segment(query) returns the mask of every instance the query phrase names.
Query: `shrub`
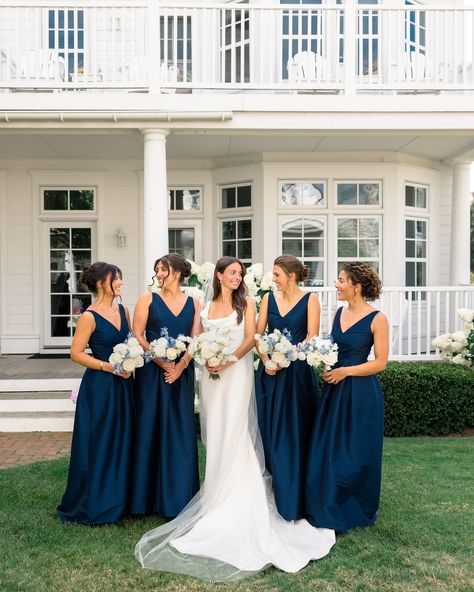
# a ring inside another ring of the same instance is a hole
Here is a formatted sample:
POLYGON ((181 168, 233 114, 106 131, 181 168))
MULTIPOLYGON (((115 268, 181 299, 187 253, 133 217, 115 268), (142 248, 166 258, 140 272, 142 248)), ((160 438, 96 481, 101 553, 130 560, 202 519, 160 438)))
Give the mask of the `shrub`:
MULTIPOLYGON (((472 368, 441 362, 389 362, 385 370, 378 375, 384 395, 385 407, 385 436, 401 436, 424 435, 434 436, 460 432, 465 428, 474 427, 474 372, 472 368)), ((321 370, 316 373, 321 393, 323 385, 321 370)))

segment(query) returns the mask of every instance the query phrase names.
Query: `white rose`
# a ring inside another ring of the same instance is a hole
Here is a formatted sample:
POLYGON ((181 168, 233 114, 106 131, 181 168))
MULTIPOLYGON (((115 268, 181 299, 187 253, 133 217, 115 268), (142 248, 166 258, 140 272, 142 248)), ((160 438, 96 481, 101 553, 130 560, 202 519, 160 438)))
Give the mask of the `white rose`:
POLYGON ((263 276, 260 283, 260 289, 261 289, 265 291, 271 290, 269 291, 276 291, 277 288, 275 283, 272 280, 273 275, 272 272, 268 272, 267 274, 263 275, 263 276))
POLYGON ((280 352, 276 351, 272 356, 272 361, 281 366, 281 361, 282 363, 285 359, 285 356, 280 352))
POLYGON ((203 263, 199 270, 197 274, 198 280, 201 284, 205 282, 207 280, 211 278, 214 272, 215 266, 214 264, 208 261, 204 262, 206 263, 203 263))
POLYGON ((176 350, 176 349, 169 347, 171 348, 167 348, 165 357, 170 360, 175 360, 178 354, 178 353, 176 350))
POLYGON ((135 367, 135 363, 133 359, 131 358, 127 358, 123 363, 123 368, 125 372, 131 372, 133 371, 135 367))
POLYGON ((260 263, 256 263, 252 265, 247 269, 247 274, 252 274, 255 278, 256 282, 260 282, 263 276, 263 265, 260 263))
POLYGON ((194 261, 187 259, 188 262, 191 266, 191 275, 197 275, 199 272, 200 268, 194 261))
POLYGON ((212 367, 213 366, 218 366, 220 363, 219 359, 216 357, 211 357, 208 361, 208 365, 212 367))
POLYGON ((474 322, 474 310, 473 310, 465 308, 463 309, 459 309, 457 312, 459 318, 464 322, 469 324, 474 322))
POLYGON ((122 359, 123 359, 121 355, 117 353, 112 353, 110 357, 109 356, 109 361, 112 365, 119 364, 121 363, 122 359))
POLYGON ((133 358, 141 356, 142 352, 143 354, 143 350, 140 345, 137 347, 133 347, 129 349, 129 357, 133 358))
POLYGON ((297 353, 297 359, 301 361, 304 361, 306 358, 306 354, 304 352, 300 351, 298 352, 297 353))
POLYGON ((258 287, 252 275, 246 274, 244 277, 244 282, 248 288, 249 292, 252 296, 256 296, 258 289, 258 287))
POLYGON ((265 363, 265 367, 269 369, 270 370, 276 370, 278 366, 271 360, 267 360, 265 363))
POLYGON ((138 341, 135 337, 130 337, 127 341, 128 346, 131 347, 141 347, 138 341))
POLYGON ((122 354, 126 354, 128 349, 127 345, 124 343, 119 343, 114 347, 114 351, 117 353, 122 354))
POLYGON ((144 366, 144 358, 141 356, 136 357, 138 358, 134 358, 135 367, 138 368, 144 366))

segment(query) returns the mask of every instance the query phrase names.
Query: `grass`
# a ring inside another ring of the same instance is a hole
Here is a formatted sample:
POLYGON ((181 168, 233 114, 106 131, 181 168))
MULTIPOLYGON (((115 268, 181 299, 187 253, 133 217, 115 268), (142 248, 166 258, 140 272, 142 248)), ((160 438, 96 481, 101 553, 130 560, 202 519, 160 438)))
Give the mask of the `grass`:
POLYGON ((67 458, 0 471, 0 592, 91 592, 208 591, 223 590, 227 591, 344 592, 471 592, 474 588, 474 499, 473 495, 474 457, 474 438, 399 438, 385 441, 383 488, 379 519, 374 527, 351 532, 340 538, 328 557, 312 564, 294 576, 271 568, 251 579, 227 584, 206 583, 182 576, 143 570, 133 556, 134 546, 143 533, 160 523, 157 517, 125 519, 116 525, 93 527, 63 524, 56 518, 55 509, 65 486, 67 458))

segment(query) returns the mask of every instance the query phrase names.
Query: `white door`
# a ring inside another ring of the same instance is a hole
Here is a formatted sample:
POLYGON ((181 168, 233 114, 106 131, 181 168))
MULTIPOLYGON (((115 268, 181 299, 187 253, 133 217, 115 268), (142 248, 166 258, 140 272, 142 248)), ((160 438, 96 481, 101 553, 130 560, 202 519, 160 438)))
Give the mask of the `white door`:
POLYGON ((46 222, 43 229, 44 275, 44 308, 43 339, 44 347, 69 347, 75 330, 76 322, 83 310, 91 304, 91 295, 86 288, 80 285, 79 279, 83 266, 95 260, 96 242, 96 227, 94 222, 46 222))

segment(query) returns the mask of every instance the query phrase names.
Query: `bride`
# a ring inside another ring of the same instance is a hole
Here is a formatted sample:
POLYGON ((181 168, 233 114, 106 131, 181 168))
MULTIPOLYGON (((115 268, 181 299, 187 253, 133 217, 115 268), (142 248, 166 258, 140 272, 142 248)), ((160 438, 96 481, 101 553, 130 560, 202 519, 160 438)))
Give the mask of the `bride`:
POLYGON ((214 368, 203 368, 201 409, 202 433, 206 448, 206 463, 205 480, 199 492, 175 519, 145 534, 137 544, 135 554, 143 567, 186 574, 207 580, 222 581, 248 577, 272 565, 288 572, 295 572, 301 569, 312 559, 317 559, 326 555, 335 542, 334 530, 312 527, 306 520, 286 521, 277 513, 269 475, 265 473, 263 449, 258 428, 254 392, 253 353, 256 314, 253 300, 247 296, 244 280, 245 268, 239 260, 232 257, 222 257, 216 264, 213 280, 213 299, 203 309, 201 316, 204 331, 216 329, 227 332, 237 361, 214 368), (210 380, 209 372, 219 373, 219 380, 210 380))

